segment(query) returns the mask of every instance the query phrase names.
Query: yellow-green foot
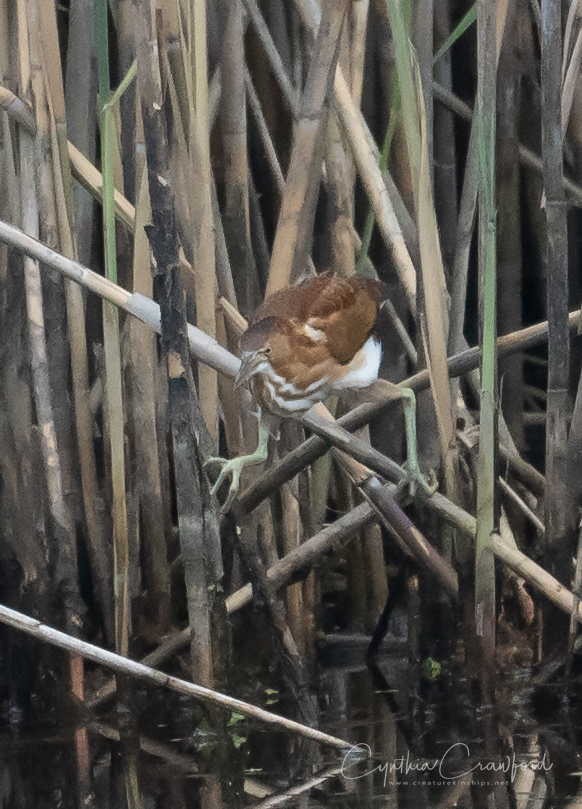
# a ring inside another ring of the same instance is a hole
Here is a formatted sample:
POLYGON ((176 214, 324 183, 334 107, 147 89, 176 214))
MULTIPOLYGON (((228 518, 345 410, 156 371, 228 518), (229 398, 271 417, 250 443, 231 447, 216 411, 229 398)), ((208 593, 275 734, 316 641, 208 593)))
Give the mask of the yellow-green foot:
POLYGON ((410 468, 410 463, 406 462, 403 466, 406 474, 406 479, 408 483, 410 497, 414 498, 418 492, 426 496, 431 497, 438 490, 438 480, 435 473, 431 468, 426 475, 421 472, 418 466, 410 468))
POLYGON ((231 460, 220 457, 209 457, 206 461, 205 466, 220 464, 223 465, 216 480, 211 489, 211 495, 216 495, 224 482, 230 477, 231 481, 226 501, 221 508, 227 512, 237 494, 240 484, 241 473, 245 466, 253 462, 253 456, 240 456, 231 460))
POLYGON ((211 489, 211 495, 216 495, 223 483, 230 477, 231 481, 226 501, 221 508, 224 512, 228 511, 239 489, 241 474, 245 466, 249 466, 262 463, 268 459, 268 441, 270 432, 267 420, 261 420, 259 411, 259 440, 257 448, 254 453, 237 457, 229 460, 221 457, 211 457, 206 460, 205 466, 216 464, 222 465, 219 475, 211 489))
POLYGON ((414 392, 408 388, 403 388, 401 392, 402 398, 405 422, 405 430, 407 450, 407 461, 404 466, 409 483, 411 497, 415 496, 418 491, 429 497, 433 495, 439 486, 435 473, 431 469, 426 478, 421 472, 418 461, 417 445, 416 400, 414 392))

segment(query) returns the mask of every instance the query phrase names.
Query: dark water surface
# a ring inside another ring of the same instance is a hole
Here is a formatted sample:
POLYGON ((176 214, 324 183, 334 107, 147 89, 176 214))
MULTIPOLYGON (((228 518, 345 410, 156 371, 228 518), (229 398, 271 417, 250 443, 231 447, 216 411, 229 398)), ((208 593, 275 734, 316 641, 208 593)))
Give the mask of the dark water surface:
MULTIPOLYGON (((461 647, 444 662, 430 658, 411 660, 411 644, 405 615, 396 611, 374 667, 366 663, 367 636, 345 632, 320 636, 315 664, 322 730, 355 744, 350 755, 309 743, 235 714, 227 716, 227 743, 219 738, 193 699, 135 682, 122 689, 122 698, 93 711, 59 694, 58 659, 42 673, 45 689, 27 690, 27 673, 23 672, 22 691, 7 695, 2 705, 0 747, 0 807, 72 807, 81 805, 117 809, 126 806, 126 763, 134 760, 144 809, 216 806, 208 797, 208 786, 221 770, 226 787, 219 806, 394 807, 417 809, 432 807, 539 809, 543 807, 581 807, 582 762, 579 758, 582 699, 581 675, 575 658, 568 699, 560 660, 542 670, 534 669, 515 636, 499 647, 507 659, 500 659, 495 706, 477 706, 461 647), (91 783, 80 791, 76 762, 81 726, 88 730, 91 783), (497 730, 494 750, 485 748, 484 727, 492 716, 497 730), (298 795, 285 794, 292 786, 298 795)), ((241 670, 237 696, 278 713, 295 717, 294 705, 269 669, 241 670)), ((28 639, 22 644, 25 659, 31 660, 36 644, 28 639)), ((187 653, 176 673, 187 677, 187 653)))

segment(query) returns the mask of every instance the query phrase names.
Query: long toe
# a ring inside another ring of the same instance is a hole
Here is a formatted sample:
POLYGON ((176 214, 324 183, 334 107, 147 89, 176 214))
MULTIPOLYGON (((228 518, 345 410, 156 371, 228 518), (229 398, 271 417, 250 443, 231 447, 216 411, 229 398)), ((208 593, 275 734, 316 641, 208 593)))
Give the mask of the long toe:
POLYGON ((240 471, 238 474, 234 472, 226 501, 224 503, 221 508, 221 512, 224 514, 228 513, 237 494, 239 489, 240 483, 240 471))
POLYGON ((430 469, 424 477, 423 475, 423 486, 424 490, 428 496, 432 496, 438 489, 438 479, 436 474, 434 470, 430 469))
POLYGON ((220 458, 209 458, 206 463, 213 462, 222 462, 222 468, 214 484, 211 489, 211 493, 214 497, 218 492, 223 484, 230 475, 231 481, 227 498, 222 511, 228 510, 232 502, 238 491, 240 484, 241 473, 247 459, 244 457, 239 457, 228 460, 220 458))
POLYGON ((233 473, 233 461, 218 457, 211 457, 206 460, 205 465, 206 466, 214 464, 221 464, 222 467, 216 480, 211 488, 211 494, 215 496, 228 476, 233 473))
POLYGON ((223 467, 218 476, 215 482, 211 488, 211 495, 215 496, 219 490, 222 484, 225 480, 228 474, 228 470, 223 467))
POLYGON ((438 488, 438 481, 433 469, 428 472, 426 477, 417 466, 411 468, 408 464, 404 464, 409 487, 410 498, 414 498, 419 491, 424 495, 430 497, 435 493, 438 488))
POLYGON ((224 465, 224 464, 228 463, 228 459, 217 456, 211 456, 206 459, 204 463, 204 467, 214 464, 220 464, 224 465))

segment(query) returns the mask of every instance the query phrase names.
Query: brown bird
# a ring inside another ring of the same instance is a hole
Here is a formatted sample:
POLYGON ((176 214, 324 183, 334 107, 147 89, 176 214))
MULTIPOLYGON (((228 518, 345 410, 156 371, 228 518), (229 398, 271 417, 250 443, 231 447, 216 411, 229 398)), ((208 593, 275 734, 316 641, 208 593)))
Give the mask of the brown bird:
MULTIPOLYGON (((223 467, 211 491, 216 493, 228 475, 232 476, 227 509, 238 489, 243 466, 264 462, 268 458, 268 436, 276 430, 281 417, 295 416, 305 412, 332 392, 367 387, 377 379, 381 358, 381 345, 372 334, 384 296, 381 284, 373 280, 353 277, 343 278, 325 274, 280 291, 267 298, 254 314, 247 330, 240 338, 241 365, 235 381, 237 385, 248 384, 258 406, 259 424, 259 444, 254 453, 229 460, 209 457, 207 464, 220 463, 223 467)), ((433 491, 420 472, 416 452, 415 397, 410 389, 397 389, 403 399, 407 433, 408 459, 407 465, 411 481, 429 492, 433 491)))

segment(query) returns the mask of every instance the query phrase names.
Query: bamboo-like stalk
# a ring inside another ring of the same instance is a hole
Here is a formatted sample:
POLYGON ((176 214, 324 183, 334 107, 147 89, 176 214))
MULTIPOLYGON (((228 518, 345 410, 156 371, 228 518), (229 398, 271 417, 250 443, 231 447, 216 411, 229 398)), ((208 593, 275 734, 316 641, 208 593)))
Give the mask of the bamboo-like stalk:
MULTIPOLYGON (((493 536, 497 523, 496 503, 497 387, 497 354, 496 350, 497 306, 495 145, 496 133, 496 2, 481 2, 478 6, 478 79, 477 102, 477 148, 479 156, 479 281, 480 337, 482 348, 480 404, 480 437, 477 467, 477 524, 475 554, 475 629, 480 651, 482 699, 485 704, 490 704, 495 691, 495 641, 496 623, 494 545, 493 536)), ((491 717, 485 717, 485 749, 491 749, 491 717)))
MULTIPOLYGON (((498 330, 501 334, 516 331, 522 324, 522 242, 520 230, 521 212, 518 142, 519 113, 522 98, 521 94, 522 74, 513 49, 507 47, 502 49, 499 63, 497 128, 498 138, 497 172, 498 228, 497 238, 498 274, 498 330)), ((513 440, 520 450, 524 445, 523 406, 523 358, 517 355, 500 363, 499 375, 503 382, 501 402, 504 416, 513 440)), ((514 4, 509 12, 506 26, 508 43, 519 36, 520 29, 517 9, 514 4)))
MULTIPOLYGON (((66 101, 67 123, 69 155, 72 148, 88 162, 93 162, 95 157, 95 128, 94 121, 96 102, 95 74, 93 70, 94 48, 94 27, 86 22, 94 18, 93 0, 74 0, 70 6, 70 14, 67 62, 66 101)), ((79 259, 86 264, 90 259, 90 239, 86 238, 86 234, 91 233, 93 224, 93 205, 90 197, 85 190, 78 187, 72 187, 75 213, 75 221, 79 259)))
MULTIPOLYGON (((454 117, 451 112, 439 104, 435 104, 433 112, 434 124, 434 188, 435 206, 441 242, 444 265, 449 274, 453 265, 458 211, 457 198, 457 179, 458 175, 457 160, 457 150, 454 135, 454 117)), ((450 12, 449 3, 444 0, 436 0, 434 8, 435 38, 443 38, 450 29, 450 12)), ((452 89, 452 79, 451 54, 447 50, 434 65, 434 77, 448 89, 452 89)), ((427 78, 427 88, 434 97, 432 76, 427 78)), ((450 36, 458 34, 456 28, 450 36)))
MULTIPOLYGON (((68 153, 73 177, 88 191, 95 200, 101 202, 103 198, 103 178, 101 173, 72 143, 68 142, 68 153)), ((135 207, 115 188, 114 198, 115 214, 117 219, 132 231, 135 224, 135 207)))
POLYGON ((347 3, 343 1, 336 5, 326 5, 323 12, 324 18, 314 48, 310 69, 302 99, 295 131, 294 142, 273 248, 266 294, 272 294, 300 277, 305 268, 310 249, 322 160, 325 141, 322 135, 326 119, 324 104, 337 57, 338 42, 347 8, 347 3))
MULTIPOLYGON (((64 500, 62 471, 54 420, 48 365, 40 270, 37 261, 27 257, 24 268, 31 362, 37 419, 42 440, 41 444, 50 513, 54 522, 55 536, 59 575, 66 577, 60 584, 75 593, 77 572, 76 561, 76 542, 70 512, 64 500)), ((33 236, 37 236, 39 217, 35 193, 36 181, 33 160, 33 143, 30 137, 23 134, 21 146, 21 172, 23 208, 23 227, 33 236)), ((66 625, 69 631, 80 624, 80 603, 66 617, 66 625)))
MULTIPOLYGON (((392 256, 401 282, 411 309, 414 313, 416 306, 416 274, 403 236, 401 227, 394 213, 394 208, 378 165, 378 150, 361 112, 355 104, 342 70, 338 64, 335 71, 333 87, 334 102, 366 192, 374 209, 379 229, 392 256)), ((310 32, 314 35, 320 24, 321 16, 317 3, 295 0, 298 10, 310 32)))
MULTIPOLYGON (((170 576, 167 556, 166 539, 170 531, 168 515, 165 513, 160 464, 160 450, 156 429, 156 379, 157 351, 155 335, 141 322, 131 318, 127 324, 129 334, 128 359, 131 392, 128 407, 133 430, 133 447, 136 469, 140 470, 135 482, 135 491, 139 508, 140 544, 143 549, 143 581, 148 597, 146 607, 147 618, 151 621, 156 634, 167 632, 170 616, 170 576)), ((153 296, 150 249, 145 227, 151 219, 146 162, 138 159, 136 176, 137 190, 132 289, 148 296, 153 296)))
MULTIPOLYGON (((84 609, 79 592, 77 548, 71 500, 67 500, 71 473, 62 452, 71 464, 72 444, 67 425, 59 424, 57 409, 60 397, 54 397, 53 389, 62 387, 62 383, 55 385, 55 366, 51 379, 40 268, 37 262, 28 257, 24 264, 25 285, 34 394, 48 500, 48 509, 52 519, 53 547, 51 554, 54 558, 56 579, 64 595, 63 604, 66 630, 77 635, 83 619, 84 609)), ((45 93, 37 62, 41 60, 40 29, 45 30, 48 40, 51 30, 47 30, 35 1, 27 4, 30 52, 35 64, 31 72, 31 89, 34 96, 38 126, 36 139, 22 132, 20 160, 21 193, 24 229, 38 237, 39 217, 38 194, 44 213, 47 200, 52 199, 53 183, 50 167, 47 106, 50 113, 50 96, 45 93)), ((77 768, 77 785, 79 801, 84 801, 90 790, 90 776, 87 731, 79 728, 75 735, 75 748, 77 768)), ((81 657, 71 655, 69 661, 70 691, 79 698, 83 697, 84 666, 81 657)), ((60 370, 66 362, 66 351, 61 351, 60 370)), ((70 415, 61 403, 61 412, 66 416, 70 415)), ((58 145, 53 141, 52 150, 58 152, 58 145)))
MULTIPOLYGON (((66 474, 55 421, 55 405, 52 400, 44 306, 39 264, 29 258, 25 262, 25 283, 33 382, 36 408, 42 442, 42 452, 50 512, 53 520, 56 534, 54 548, 57 575, 70 598, 64 606, 68 632, 79 626, 82 611, 78 593, 78 578, 75 534, 70 506, 64 498, 66 474)), ((39 38, 39 10, 34 0, 29 0, 27 6, 29 47, 31 56, 34 60, 30 71, 31 85, 25 91, 34 93, 37 108, 36 115, 40 123, 36 140, 22 132, 21 169, 21 191, 23 228, 38 239, 40 214, 39 204, 53 198, 53 180, 50 166, 42 147, 48 132, 47 99, 38 63, 42 59, 39 38)), ((26 21, 22 17, 18 24, 24 26, 26 21)))
MULTIPOLYGON (((103 303, 103 326, 105 381, 105 418, 111 476, 114 565, 115 640, 117 650, 122 654, 127 654, 130 628, 129 580, 129 545, 126 494, 125 463, 124 415, 120 347, 119 318, 117 309, 109 303, 103 303)), ((105 263, 106 277, 113 283, 117 284, 117 254, 115 224, 113 163, 114 130, 113 109, 109 102, 111 97, 110 83, 107 5, 106 0, 95 0, 96 49, 98 66, 101 134, 101 155, 103 186, 103 227, 105 246, 105 263)))
MULTIPOLYGON (((188 10, 191 69, 193 76, 194 122, 198 158, 196 162, 199 193, 200 219, 196 224, 197 234, 193 241, 195 248, 193 264, 196 282, 197 325, 212 337, 216 335, 216 300, 215 247, 211 190, 212 177, 210 157, 210 130, 208 84, 208 58, 206 0, 192 0, 188 4, 188 10)), ((216 439, 218 431, 218 394, 216 373, 202 365, 198 366, 198 382, 201 413, 212 437, 216 439)))
POLYGON ((453 425, 450 388, 448 382, 446 359, 446 344, 449 326, 446 302, 446 284, 434 209, 431 173, 431 150, 421 76, 415 53, 407 33, 400 0, 387 0, 386 6, 394 42, 396 67, 400 89, 403 119, 407 145, 420 247, 423 311, 426 321, 427 343, 427 361, 432 371, 434 404, 436 412, 440 443, 447 487, 451 492, 454 488, 454 477, 450 449, 453 438, 453 425))
POLYGON ((27 130, 29 133, 34 135, 36 127, 34 116, 30 106, 6 87, 0 86, 0 107, 14 120, 27 130))
POLYGON ((251 313, 258 304, 257 270, 253 254, 250 229, 249 190, 249 174, 247 150, 247 129, 243 17, 241 0, 235 0, 224 7, 225 29, 222 45, 221 62, 222 91, 221 96, 221 126, 223 147, 225 152, 225 205, 223 217, 224 234, 234 278, 238 281, 238 300, 244 311, 251 313))
POLYGON ((185 307, 178 263, 179 243, 174 223, 174 198, 169 182, 160 183, 158 179, 168 175, 167 138, 157 52, 157 39, 151 8, 146 1, 140 4, 140 23, 137 40, 138 74, 140 78, 141 103, 153 224, 149 235, 161 282, 161 318, 165 360, 167 364, 170 426, 174 451, 174 466, 177 494, 178 524, 185 567, 189 617, 192 629, 191 662, 194 679, 208 687, 214 680, 212 650, 210 636, 209 566, 216 552, 211 544, 218 539, 209 528, 210 497, 207 482, 201 473, 200 455, 194 431, 195 428, 208 453, 210 444, 201 413, 196 401, 185 336, 185 307))
MULTIPOLYGON (((415 310, 416 279, 415 272, 394 207, 397 203, 392 197, 398 192, 393 184, 389 191, 378 164, 378 150, 360 111, 355 104, 342 71, 338 65, 335 73, 333 87, 334 103, 364 186, 374 210, 380 231, 392 255, 404 290, 411 309, 415 310)), ((292 94, 286 90, 290 84, 255 0, 244 0, 245 6, 262 41, 274 72, 284 93, 288 93, 287 97, 292 108, 292 94)), ((314 34, 319 26, 320 14, 316 4, 309 3, 302 5, 299 10, 310 31, 314 34)))
POLYGON ((563 546, 566 538, 568 505, 567 465, 569 342, 567 328, 568 276, 567 218, 564 198, 563 177, 561 91, 562 44, 560 6, 555 0, 542 0, 542 54, 541 75, 542 97, 542 155, 544 167, 545 207, 547 234, 546 258, 548 279, 547 292, 547 307, 549 327, 548 340, 548 357, 549 361, 547 386, 546 475, 548 482, 546 502, 546 541, 548 550, 563 546))

